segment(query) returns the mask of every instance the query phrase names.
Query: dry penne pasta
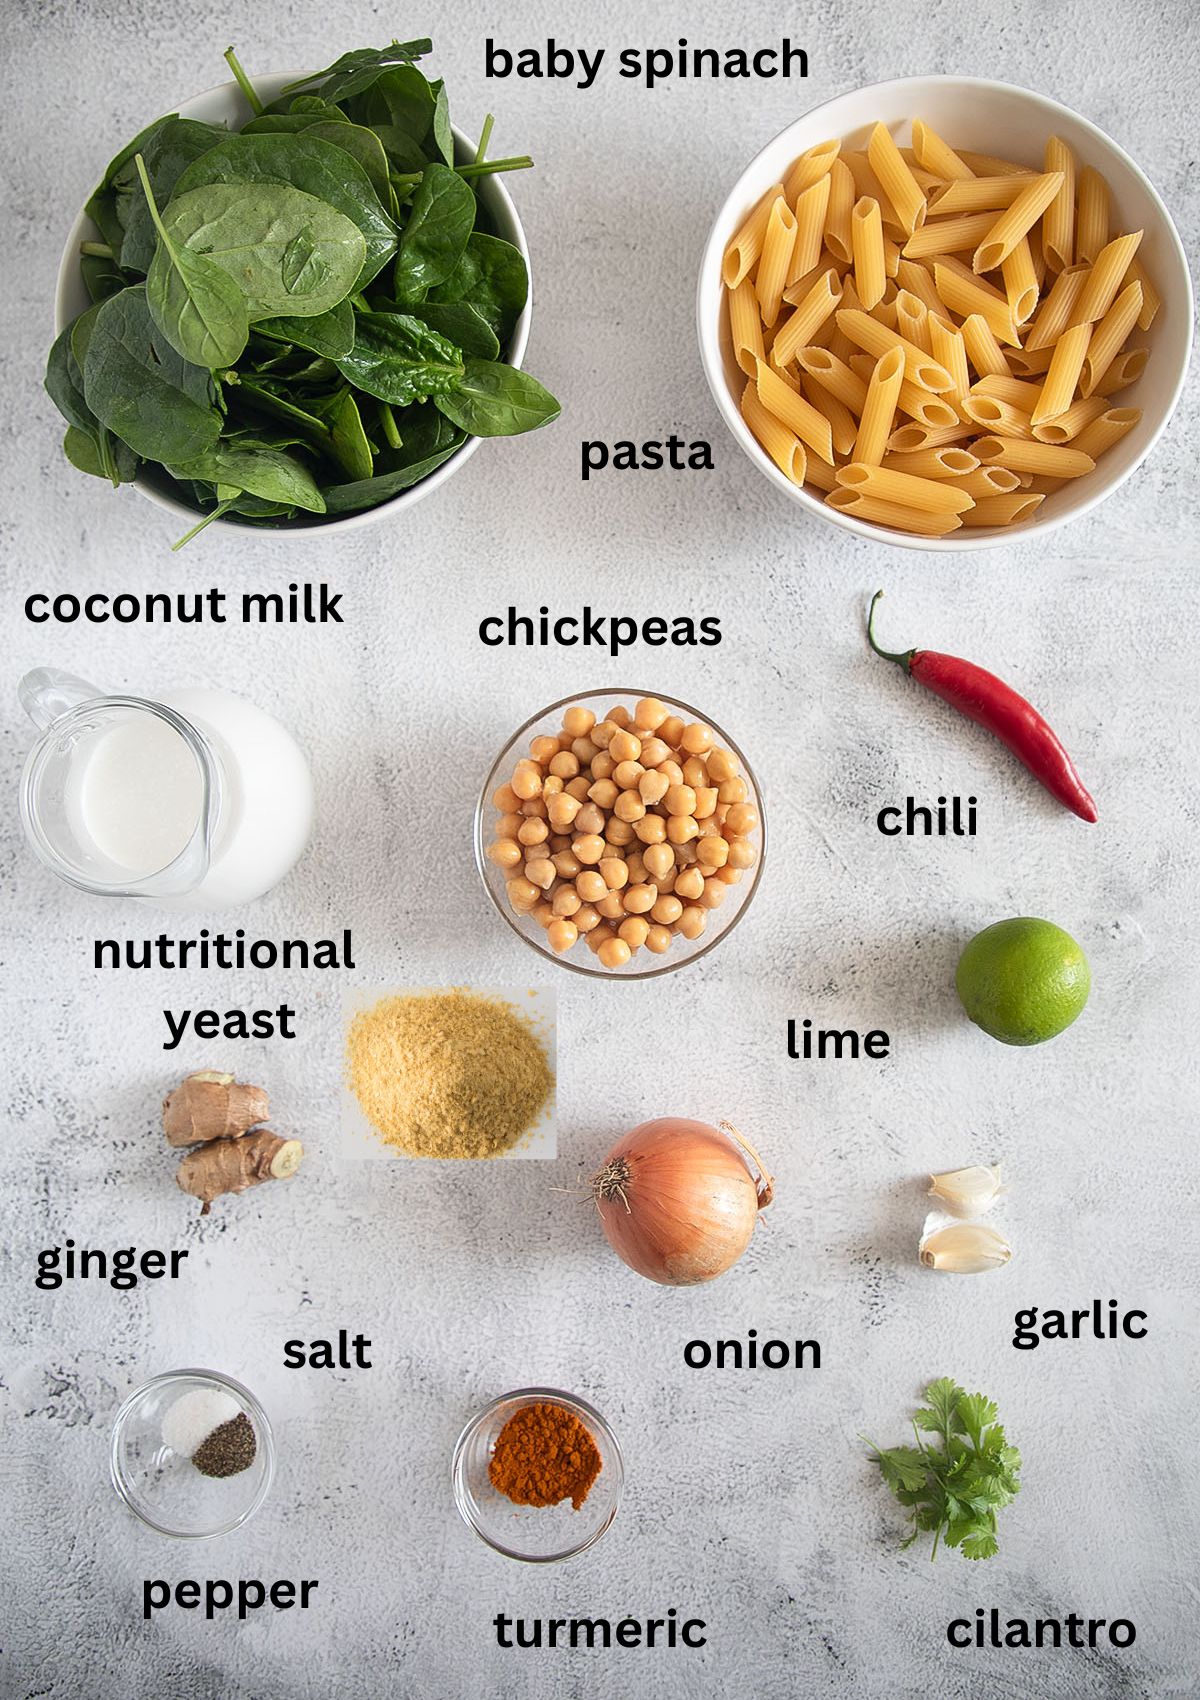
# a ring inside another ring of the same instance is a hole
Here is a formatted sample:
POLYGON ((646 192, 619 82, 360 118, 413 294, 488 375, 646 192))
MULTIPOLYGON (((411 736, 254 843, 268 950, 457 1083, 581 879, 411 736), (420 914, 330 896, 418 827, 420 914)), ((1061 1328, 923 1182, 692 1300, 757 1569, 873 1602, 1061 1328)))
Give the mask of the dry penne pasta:
POLYGON ((1031 413, 1039 398, 1041 386, 1027 382, 1014 376, 989 374, 980 378, 972 387, 972 393, 981 396, 989 396, 1007 403, 1011 406, 1031 413))
POLYGON ((1099 458, 1141 421, 1142 411, 1136 408, 1119 408, 1107 410, 1083 430, 1075 440, 1073 447, 1093 458, 1099 458))
POLYGON ((997 269, 1043 214, 1063 185, 1062 172, 1046 172, 1026 184, 1011 205, 1001 212, 975 251, 972 268, 977 275, 997 269))
POLYGON ((977 502, 991 496, 1011 493, 1021 487, 1021 476, 1007 468, 997 467, 985 467, 977 465, 976 470, 956 480, 956 485, 977 502))
POLYGON ((1033 515, 1044 499, 1042 494, 1022 490, 1010 494, 996 495, 979 499, 962 516, 962 522, 966 527, 995 526, 1006 526, 1022 522, 1033 515))
POLYGON ((1110 215, 1108 186, 1102 176, 1089 165, 1080 172, 1078 180, 1075 237, 1075 261, 1091 265, 1108 241, 1110 215))
POLYGON ((1024 345, 1026 352, 1036 351, 1057 341, 1070 325, 1090 270, 1085 264, 1068 268, 1060 272, 1048 294, 1044 299, 1031 326, 1024 345))
POLYGON ((828 269, 819 275, 807 293, 779 328, 772 346, 771 363, 778 369, 790 364, 802 348, 812 343, 815 335, 832 316, 842 297, 841 285, 834 270, 828 269))
POLYGON ((735 289, 728 291, 728 308, 732 343, 735 358, 740 369, 752 380, 756 375, 758 361, 763 357, 764 351, 761 316, 753 283, 747 276, 735 289))
POLYGON ((897 267, 896 278, 897 285, 925 302, 930 311, 944 315, 946 310, 936 291, 932 274, 927 266, 904 258, 902 253, 897 267))
POLYGON ((914 420, 907 421, 893 432, 887 446, 889 452, 907 453, 954 444, 965 443, 978 434, 975 425, 957 420, 952 425, 930 426, 914 420))
POLYGON ((838 488, 835 479, 835 467, 816 457, 809 457, 807 465, 806 482, 822 492, 828 493, 838 488))
POLYGON ((1108 399, 1098 394, 1088 398, 1078 398, 1065 410, 1053 418, 1034 425, 1033 434, 1037 440, 1052 443, 1067 443, 1078 437, 1086 427, 1108 409, 1108 399))
POLYGON ((801 370, 853 413, 860 416, 866 403, 867 383, 830 349, 810 347, 799 352, 797 359, 801 370))
POLYGON ((987 176, 952 182, 930 200, 929 219, 937 221, 956 215, 976 215, 985 212, 997 212, 1010 206, 1021 192, 1024 185, 1023 178, 1016 176, 987 176))
POLYGON ((1005 437, 1027 439, 1032 436, 1032 422, 1030 414, 994 396, 971 394, 964 399, 961 410, 964 416, 972 420, 986 432, 1005 437))
POLYGON ((1035 168, 1006 159, 975 152, 960 150, 960 158, 979 176, 1014 176, 1027 177, 1038 174, 1035 168))
POLYGON ((936 178, 946 182, 973 178, 972 170, 941 136, 919 118, 914 118, 912 122, 912 148, 917 163, 936 178))
POLYGON ((1083 396, 1088 397, 1094 392, 1133 330, 1142 308, 1142 292, 1140 283, 1133 282, 1123 289, 1101 321, 1092 330, 1080 376, 1080 389, 1083 396))
POLYGON ((976 313, 983 317, 1000 343, 1018 346, 1020 339, 1015 328, 1007 298, 992 286, 972 273, 952 256, 944 256, 934 264, 935 288, 948 308, 966 317, 976 313))
POLYGON ((1031 352, 1027 348, 1010 350, 1008 357, 1009 365, 1014 375, 1021 378, 1042 375, 1048 370, 1053 353, 1053 345, 1048 345, 1041 349, 1031 352))
POLYGON ((861 309, 843 309, 836 314, 839 327, 856 346, 877 357, 898 343, 904 355, 906 377, 918 386, 939 393, 951 390, 952 384, 951 375, 918 346, 907 341, 861 309))
POLYGON ((849 457, 853 452, 858 432, 858 423, 851 410, 814 380, 810 374, 804 374, 802 385, 803 394, 813 407, 827 418, 830 424, 834 456, 849 457))
POLYGON ((894 502, 928 512, 960 513, 971 505, 971 498, 945 481, 932 480, 885 469, 880 466, 854 461, 837 471, 837 483, 879 500, 894 502))
POLYGON ((978 458, 958 445, 939 448, 927 448, 906 454, 894 453, 887 455, 881 464, 885 470, 903 471, 917 477, 939 480, 956 479, 956 488, 962 489, 961 479, 980 468, 978 458))
POLYGON ((878 464, 883 459, 887 441, 891 433, 904 376, 904 357, 899 347, 893 347, 880 357, 875 365, 867 386, 864 404, 859 422, 852 458, 860 464, 878 464))
POLYGON ((773 326, 778 316, 783 290, 788 281, 797 228, 797 221, 784 196, 780 194, 773 203, 768 215, 755 285, 763 322, 768 328, 773 326))
POLYGON ((1051 271, 1058 273, 1073 263, 1074 254, 1075 206, 1075 158, 1067 144, 1058 136, 1051 136, 1046 143, 1044 157, 1044 170, 1047 175, 1058 173, 1061 178, 1059 189, 1045 210, 1043 222, 1043 243, 1047 263, 1051 271))
MULTIPOLYGON (((902 383, 897 402, 898 410, 921 424, 937 427, 951 426, 960 423, 959 416, 949 397, 944 394, 935 394, 906 378, 902 383)), ((869 382, 875 363, 871 355, 859 351, 851 355, 849 363, 853 372, 865 383, 869 382)))
POLYGON ((784 192, 782 183, 775 185, 766 192, 727 247, 723 258, 722 277, 726 288, 734 288, 749 275, 759 260, 768 219, 775 200, 784 192))
POLYGON ((957 403, 971 387, 966 346, 962 331, 940 312, 926 312, 931 354, 936 361, 950 373, 953 382, 948 397, 957 403))
POLYGON ((830 178, 827 172, 796 198, 794 205, 796 226, 793 254, 788 279, 789 284, 796 281, 819 264, 823 245, 827 210, 830 192, 830 178))
POLYGON ((987 212, 977 212, 933 220, 922 226, 905 242, 902 253, 908 259, 923 259, 951 253, 973 252, 993 225, 993 215, 987 212))
POLYGON ((1095 463, 1091 456, 1077 448, 1045 444, 1037 441, 990 435, 977 440, 972 448, 983 464, 1007 467, 1014 471, 1068 478, 1082 476, 1093 470, 1095 463))
POLYGON ((863 308, 869 311, 878 305, 884 294, 886 278, 881 217, 879 203, 872 197, 862 197, 854 204, 851 216, 851 237, 856 291, 863 308))
POLYGON ((784 193, 793 207, 799 197, 830 172, 840 153, 840 142, 832 140, 820 143, 809 149, 795 162, 785 181, 784 193))
POLYGON ((1136 254, 1129 267, 1126 275, 1130 281, 1136 281, 1141 284, 1143 292, 1143 307, 1138 319, 1139 328, 1146 331, 1151 327, 1161 305, 1161 298, 1148 275, 1140 254, 1136 254))
POLYGON ((756 383, 752 380, 746 386, 741 397, 741 412, 747 426, 760 444, 783 473, 795 484, 802 485, 805 481, 807 462, 804 446, 797 437, 764 407, 759 397, 756 383))
POLYGON ((1098 256, 1088 275, 1073 314, 1072 322, 1097 322, 1105 316, 1122 288, 1129 268, 1136 254, 1143 232, 1124 234, 1107 243, 1098 256))
POLYGON ((886 126, 881 121, 873 127, 867 148, 868 160, 906 235, 910 235, 926 218, 926 198, 886 126))
POLYGON ((1094 394, 1107 397, 1129 386, 1142 375, 1149 356, 1149 350, 1143 346, 1118 353, 1099 382, 1094 387, 1094 394))
POLYGON ((825 245, 835 260, 844 265, 851 263, 853 258, 851 242, 851 212, 857 196, 853 175, 843 159, 833 160, 829 174, 830 184, 826 214, 825 245))
POLYGON ((1014 325, 1020 326, 1031 317, 1039 297, 1039 287, 1029 237, 1025 236, 1019 241, 1011 253, 1002 263, 1001 270, 1005 293, 1014 325))
POLYGON ((928 323, 929 316, 928 309, 920 299, 901 289, 896 296, 896 329, 900 335, 928 353, 933 354, 928 323))
POLYGON ((1031 414, 1033 427, 1043 425, 1065 413, 1070 406, 1079 382, 1092 333, 1088 325, 1080 325, 1066 332, 1056 343, 1046 377, 1031 414))
POLYGON ((857 491, 838 486, 826 498, 828 506, 867 522, 921 535, 942 536, 961 527, 960 515, 943 512, 931 512, 866 496, 857 491))
POLYGON ((810 449, 826 462, 833 463, 832 433, 828 419, 820 413, 765 363, 759 363, 757 382, 759 398, 766 409, 777 418, 810 449))
POLYGON ((980 375, 1010 375, 1010 365, 988 321, 979 313, 972 313, 964 317, 961 329, 970 363, 980 375))

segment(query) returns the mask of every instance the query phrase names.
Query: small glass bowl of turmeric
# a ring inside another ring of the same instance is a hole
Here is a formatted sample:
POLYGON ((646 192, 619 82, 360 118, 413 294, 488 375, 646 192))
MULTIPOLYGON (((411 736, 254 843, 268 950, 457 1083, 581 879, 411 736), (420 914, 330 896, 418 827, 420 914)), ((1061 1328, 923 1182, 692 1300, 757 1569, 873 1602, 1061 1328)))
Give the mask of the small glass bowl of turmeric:
POLYGON ((509 1392, 493 1400, 468 1422, 455 1447, 452 1466, 454 1501, 464 1521, 491 1547, 508 1557, 531 1563, 552 1563, 573 1557, 594 1545, 614 1521, 623 1491, 623 1463, 618 1441, 602 1415, 583 1399, 552 1388, 534 1387, 509 1392))
POLYGON ((500 916, 540 954, 579 974, 638 979, 669 973, 714 949, 746 912, 761 880, 766 832, 760 791, 746 758, 726 732, 685 703, 632 690, 611 689, 567 697, 534 714, 507 742, 489 771, 475 814, 474 847, 481 879, 500 916))

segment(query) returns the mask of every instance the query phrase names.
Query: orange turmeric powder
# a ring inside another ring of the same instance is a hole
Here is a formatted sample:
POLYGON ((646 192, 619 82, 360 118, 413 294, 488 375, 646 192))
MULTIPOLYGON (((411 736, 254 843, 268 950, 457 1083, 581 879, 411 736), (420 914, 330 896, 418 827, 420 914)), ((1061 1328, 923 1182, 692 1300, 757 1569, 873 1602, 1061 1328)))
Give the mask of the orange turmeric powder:
POLYGON ((554 1402, 539 1402, 520 1409, 504 1424, 496 1440, 488 1472, 493 1487, 516 1504, 542 1507, 554 1505, 570 1497, 574 1510, 580 1510, 603 1465, 594 1437, 571 1411, 554 1402))

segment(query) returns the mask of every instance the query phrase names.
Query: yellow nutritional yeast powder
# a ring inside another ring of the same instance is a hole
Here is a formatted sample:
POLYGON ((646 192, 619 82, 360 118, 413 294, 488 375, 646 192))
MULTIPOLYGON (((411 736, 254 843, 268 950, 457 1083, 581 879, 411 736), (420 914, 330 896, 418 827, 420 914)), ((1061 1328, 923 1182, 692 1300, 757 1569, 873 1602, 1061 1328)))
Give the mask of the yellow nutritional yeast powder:
POLYGON ((413 1157, 489 1159, 511 1148, 536 1124, 555 1084, 543 1045, 529 1019, 502 1000, 459 989, 386 997, 353 1019, 347 1041, 347 1079, 369 1122, 384 1142, 413 1157))

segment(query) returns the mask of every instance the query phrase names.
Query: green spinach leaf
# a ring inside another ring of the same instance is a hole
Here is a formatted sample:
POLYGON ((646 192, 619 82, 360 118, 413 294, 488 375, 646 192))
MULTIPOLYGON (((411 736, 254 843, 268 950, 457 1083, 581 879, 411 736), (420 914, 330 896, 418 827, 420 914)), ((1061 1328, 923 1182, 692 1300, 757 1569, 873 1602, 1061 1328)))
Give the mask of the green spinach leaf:
POLYGON ((464 354, 491 361, 498 359, 500 352, 499 341, 488 322, 478 310, 467 302, 439 303, 426 301, 407 309, 408 313, 461 349, 464 354))
POLYGON ((343 385, 331 398, 312 404, 330 430, 331 436, 327 451, 338 464, 349 480, 367 480, 373 475, 373 456, 360 413, 351 390, 343 385))
POLYGON ((466 300, 485 317, 503 346, 508 340, 528 296, 528 273, 523 256, 515 246, 496 237, 476 232, 471 236, 453 274, 430 291, 429 300, 436 302, 453 302, 466 300))
POLYGON ((368 509, 390 499, 423 480, 454 453, 464 439, 456 442, 411 465, 365 480, 324 488, 326 511, 331 515, 368 509))
POLYGON ((138 156, 142 157, 156 205, 166 206, 182 173, 191 163, 229 136, 224 127, 181 118, 162 120, 144 146, 116 172, 113 182, 117 214, 125 231, 117 258, 122 268, 143 275, 148 274, 156 247, 156 228, 137 167, 138 156))
POLYGON ((354 314, 349 300, 345 299, 325 313, 309 317, 275 317, 257 320, 254 327, 256 334, 335 360, 352 349, 354 340, 354 314))
POLYGON ((217 444, 203 455, 183 464, 169 465, 168 470, 177 478, 199 480, 233 488, 268 501, 299 507, 310 512, 325 512, 325 502, 310 472, 297 458, 279 450, 217 444))
POLYGON ((341 103, 370 85, 385 67, 410 62, 432 51, 432 41, 426 37, 405 43, 393 42, 381 49, 359 49, 346 53, 323 71, 306 76, 287 86, 285 94, 306 88, 315 83, 320 83, 320 97, 330 103, 341 103))
POLYGON ((473 359, 466 360, 464 376, 452 390, 433 395, 435 405, 454 423, 467 432, 482 437, 515 435, 537 428, 555 419, 561 410, 558 402, 535 378, 503 363, 473 359))
POLYGON ((83 369, 85 400, 97 419, 143 458, 164 463, 186 462, 213 446, 223 423, 220 412, 212 405, 214 389, 209 372, 183 360, 159 332, 150 315, 144 286, 135 286, 109 298, 96 308, 83 369))
POLYGON ((425 170, 400 239, 394 274, 394 295, 399 304, 421 301, 429 290, 452 276, 464 253, 474 225, 476 210, 475 195, 467 183, 446 165, 431 163, 425 170))
POLYGON ((335 362, 344 376, 359 389, 395 405, 405 405, 449 389, 461 381, 464 369, 461 351, 417 319, 405 314, 369 313, 356 315, 356 339, 351 353, 335 362))
POLYGON ((239 359, 248 341, 249 329, 246 304, 237 280, 217 263, 173 240, 162 223, 141 154, 135 156, 149 210, 159 237, 146 282, 146 299, 152 319, 174 349, 189 363, 209 368, 231 366, 239 359))

